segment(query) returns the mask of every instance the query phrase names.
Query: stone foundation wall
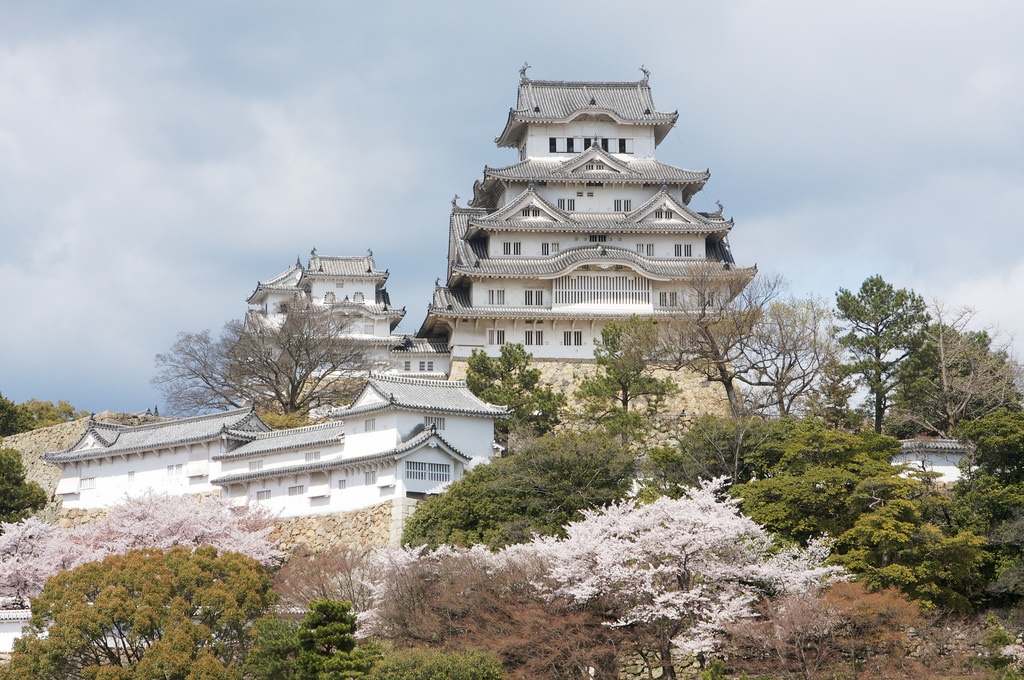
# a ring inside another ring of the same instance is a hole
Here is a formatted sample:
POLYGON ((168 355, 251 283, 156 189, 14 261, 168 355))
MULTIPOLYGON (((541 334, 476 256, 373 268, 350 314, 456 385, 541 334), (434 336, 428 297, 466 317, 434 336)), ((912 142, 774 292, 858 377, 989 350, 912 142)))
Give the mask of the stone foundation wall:
MULTIPOLYGON (((671 378, 679 388, 677 394, 667 400, 662 412, 662 420, 676 422, 683 426, 695 419, 705 415, 727 416, 730 412, 724 389, 717 383, 710 383, 701 376, 689 370, 670 371, 656 368, 653 375, 658 378, 671 378)), ((598 369, 596 362, 589 360, 533 359, 531 363, 541 371, 541 379, 566 396, 568 412, 579 413, 581 404, 574 397, 576 386, 583 379, 594 376, 598 369)), ((464 380, 467 372, 466 360, 456 359, 452 361, 450 380, 464 380)))

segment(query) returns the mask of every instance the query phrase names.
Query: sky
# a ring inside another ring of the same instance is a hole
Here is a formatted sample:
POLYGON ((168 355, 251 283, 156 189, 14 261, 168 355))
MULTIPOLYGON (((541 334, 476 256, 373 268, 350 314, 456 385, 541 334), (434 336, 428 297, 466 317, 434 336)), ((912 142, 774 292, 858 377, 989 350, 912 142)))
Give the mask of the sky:
POLYGON ((646 66, 658 109, 679 112, 678 124, 657 150, 658 160, 690 169, 711 169, 711 180, 690 206, 711 211, 719 199, 736 223, 729 240, 738 263, 785 276, 794 295, 833 299, 838 288, 856 289, 871 274, 950 306, 972 306, 978 326, 993 326, 1024 343, 1024 15, 1020 2, 754 0, 637 2, 344 2, 340 0, 182 2, 56 2, 0 3, 0 286, 7 301, 0 322, 0 393, 10 400, 67 400, 80 409, 137 411, 163 404, 153 385, 154 355, 167 350, 181 331, 219 330, 227 320, 241 317, 253 288, 317 248, 320 255, 360 255, 372 248, 378 267, 390 269, 390 298, 408 310, 399 332, 416 332, 425 315, 435 278, 444 276, 449 212, 453 195, 464 205, 485 165, 499 167, 516 162, 515 152, 493 144, 515 102, 520 67, 528 61, 532 79, 637 81, 646 66))

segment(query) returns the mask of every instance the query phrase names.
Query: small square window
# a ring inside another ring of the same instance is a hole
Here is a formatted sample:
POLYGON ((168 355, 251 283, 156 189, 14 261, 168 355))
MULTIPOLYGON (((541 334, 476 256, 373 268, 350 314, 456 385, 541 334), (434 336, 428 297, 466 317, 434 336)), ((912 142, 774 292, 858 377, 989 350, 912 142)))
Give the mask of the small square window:
POLYGON ((257 502, 270 500, 272 492, 268 489, 269 490, 260 490, 256 492, 256 498, 257 502))

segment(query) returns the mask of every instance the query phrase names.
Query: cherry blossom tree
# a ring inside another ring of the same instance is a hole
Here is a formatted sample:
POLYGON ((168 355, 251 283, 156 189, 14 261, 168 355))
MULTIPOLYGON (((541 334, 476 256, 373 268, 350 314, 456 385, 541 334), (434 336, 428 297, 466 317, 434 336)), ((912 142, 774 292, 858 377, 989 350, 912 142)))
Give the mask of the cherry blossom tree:
POLYGON ((272 517, 264 510, 254 506, 234 507, 216 498, 174 497, 150 493, 139 497, 129 498, 118 504, 104 518, 70 529, 62 529, 33 518, 17 523, 0 525, 0 596, 14 598, 25 607, 28 598, 39 594, 48 578, 61 571, 141 548, 167 550, 179 546, 194 550, 203 546, 241 553, 265 565, 277 564, 282 556, 269 539, 272 517))
POLYGON ((724 624, 754 614, 753 606, 761 597, 806 590, 833 578, 839 570, 822 565, 829 554, 827 543, 813 540, 809 549, 779 548, 767 530, 738 512, 736 501, 724 497, 724 478, 702 484, 678 499, 661 498, 644 506, 630 500, 601 510, 584 511, 584 519, 566 526, 566 539, 537 538, 532 546, 547 559, 554 592, 583 604, 600 599, 612 614, 610 625, 631 628, 644 645, 655 645, 656 659, 666 678, 674 678, 673 658, 677 653, 702 655, 712 651, 724 624))
POLYGON ((725 497, 723 478, 688 491, 679 499, 662 498, 643 506, 633 500, 582 513, 584 518, 566 526, 566 538, 542 537, 495 552, 478 547, 467 550, 443 546, 432 552, 423 548, 380 552, 372 590, 375 607, 364 615, 365 631, 382 637, 404 637, 445 645, 444 628, 464 619, 463 612, 437 606, 439 594, 447 588, 458 593, 458 602, 466 602, 469 580, 462 572, 468 567, 495 580, 516 569, 526 577, 506 593, 488 591, 490 605, 532 588, 534 598, 560 603, 563 611, 598 613, 605 628, 619 631, 629 645, 667 678, 674 678, 673 660, 679 654, 703 655, 713 650, 725 624, 755 614, 755 604, 764 597, 806 591, 834 578, 840 569, 822 566, 830 551, 824 541, 812 541, 808 549, 780 547, 765 529, 739 513, 736 501, 725 497), (423 620, 422 612, 430 612, 435 624, 423 620))

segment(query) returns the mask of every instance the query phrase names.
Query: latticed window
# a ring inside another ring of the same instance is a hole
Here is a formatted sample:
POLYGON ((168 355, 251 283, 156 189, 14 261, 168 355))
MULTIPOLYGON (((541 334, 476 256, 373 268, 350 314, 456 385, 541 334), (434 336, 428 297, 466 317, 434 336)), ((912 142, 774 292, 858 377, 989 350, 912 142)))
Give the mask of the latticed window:
POLYGON ((257 502, 271 500, 271 490, 259 490, 256 494, 256 498, 257 502))
POLYGON ((425 416, 424 423, 426 427, 432 427, 436 430, 440 431, 445 429, 445 418, 443 417, 425 416))
POLYGON ((438 482, 447 482, 451 480, 451 464, 432 463, 413 461, 406 461, 406 478, 412 480, 418 480, 438 482))
POLYGON ((576 331, 568 330, 563 332, 563 344, 567 346, 580 346, 583 344, 582 335, 582 331, 576 331))
POLYGON ((376 484, 377 480, 377 474, 376 470, 373 470, 364 472, 364 483, 367 485, 372 485, 376 484))
POLYGON ((314 452, 305 452, 305 462, 309 463, 313 462, 317 462, 320 460, 321 454, 318 450, 314 452))
POLYGON ((586 304, 591 305, 651 305, 651 289, 649 280, 639 276, 604 274, 574 274, 555 279, 553 287, 554 305, 586 304))
POLYGON ((288 496, 302 496, 305 492, 305 485, 301 485, 288 486, 288 496))

